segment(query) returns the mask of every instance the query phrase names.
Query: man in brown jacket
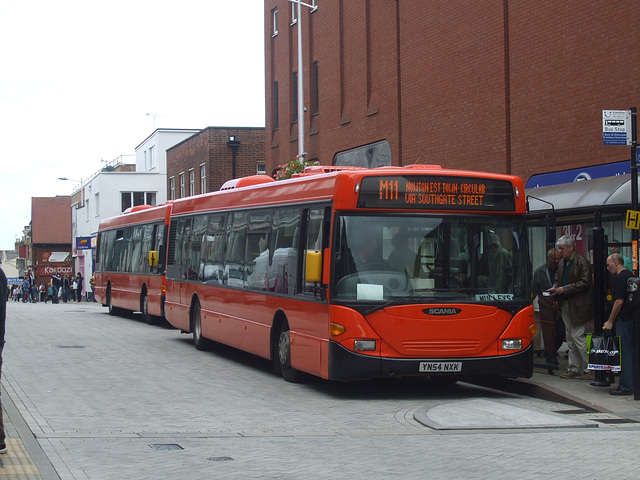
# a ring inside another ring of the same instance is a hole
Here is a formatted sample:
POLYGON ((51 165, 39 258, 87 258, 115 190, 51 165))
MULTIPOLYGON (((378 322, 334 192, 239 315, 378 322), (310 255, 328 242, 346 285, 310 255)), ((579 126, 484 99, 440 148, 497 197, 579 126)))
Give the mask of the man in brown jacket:
POLYGON ((591 266, 588 260, 575 251, 575 242, 572 236, 564 235, 556 242, 562 258, 559 263, 553 286, 550 290, 558 299, 559 307, 566 330, 566 339, 569 350, 568 372, 559 375, 563 378, 578 378, 587 380, 593 378, 593 372, 587 371, 588 362, 586 348, 586 327, 593 318, 592 289, 592 275, 591 266))

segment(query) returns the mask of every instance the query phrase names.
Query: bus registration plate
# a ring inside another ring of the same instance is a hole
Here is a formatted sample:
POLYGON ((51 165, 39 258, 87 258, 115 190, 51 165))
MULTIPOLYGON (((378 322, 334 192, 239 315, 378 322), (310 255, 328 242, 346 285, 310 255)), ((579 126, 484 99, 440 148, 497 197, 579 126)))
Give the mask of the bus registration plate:
POLYGON ((462 362, 420 362, 419 372, 438 372, 436 373, 445 372, 462 372, 462 362))

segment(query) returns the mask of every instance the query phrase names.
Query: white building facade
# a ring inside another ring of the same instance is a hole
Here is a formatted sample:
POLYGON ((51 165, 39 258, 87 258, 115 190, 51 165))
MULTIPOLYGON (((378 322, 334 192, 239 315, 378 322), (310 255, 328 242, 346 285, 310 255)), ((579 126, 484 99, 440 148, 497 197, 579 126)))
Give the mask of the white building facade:
POLYGON ((120 215, 128 208, 138 205, 158 205, 167 202, 166 157, 166 149, 200 131, 196 129, 157 129, 135 149, 135 164, 132 155, 123 155, 110 162, 87 180, 83 180, 73 191, 71 211, 74 264, 74 270, 83 276, 83 296, 87 297, 91 293, 90 282, 95 266, 95 251, 98 228, 102 220, 120 215))

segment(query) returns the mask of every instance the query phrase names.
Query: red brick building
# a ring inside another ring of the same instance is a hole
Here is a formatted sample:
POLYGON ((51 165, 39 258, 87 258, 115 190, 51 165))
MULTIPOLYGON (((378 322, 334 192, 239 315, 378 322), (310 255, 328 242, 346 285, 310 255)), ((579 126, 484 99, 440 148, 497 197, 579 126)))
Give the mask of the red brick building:
MULTIPOLYGON (((623 0, 614 4, 600 1, 562 2, 551 0, 426 1, 422 0, 317 0, 315 10, 303 6, 301 18, 304 71, 305 137, 307 159, 317 159, 322 164, 399 165, 421 163, 520 175, 525 179, 536 173, 629 160, 629 148, 602 146, 602 109, 624 110, 640 104, 640 31, 636 24, 638 5, 636 0, 623 0)), ((298 151, 296 105, 298 35, 295 15, 289 0, 265 0, 266 100, 266 148, 267 172, 295 157, 298 151)))
POLYGON ((170 200, 217 190, 228 180, 265 172, 264 141, 264 128, 238 127, 208 127, 166 150, 167 151, 167 193, 170 200))
POLYGON ((73 274, 72 259, 72 233, 71 196, 57 196, 55 197, 32 197, 31 222, 31 264, 33 268, 37 286, 41 283, 48 284, 53 273, 68 274, 73 274))

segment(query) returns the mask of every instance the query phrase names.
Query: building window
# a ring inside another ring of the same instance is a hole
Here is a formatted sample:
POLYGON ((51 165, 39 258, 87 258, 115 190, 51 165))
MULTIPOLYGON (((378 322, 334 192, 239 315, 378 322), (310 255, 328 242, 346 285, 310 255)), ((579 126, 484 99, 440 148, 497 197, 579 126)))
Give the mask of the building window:
POLYGON ((124 212, 125 210, 134 206, 143 205, 147 205, 156 206, 156 192, 121 192, 121 211, 124 212))
POLYGON ((100 214, 100 198, 99 193, 96 193, 94 196, 94 214, 97 218, 100 214))
POLYGON ((170 200, 174 200, 176 199, 175 194, 176 193, 175 190, 176 188, 175 183, 175 179, 176 178, 172 177, 170 179, 170 188, 169 186, 170 194, 170 200))
POLYGON ((179 175, 180 191, 180 198, 184 198, 186 196, 185 193, 185 182, 184 173, 180 173, 179 175))
POLYGON ((278 33, 277 19, 278 15, 278 10, 279 9, 275 8, 271 11, 272 15, 272 28, 273 28, 272 32, 272 36, 275 37, 278 33))
POLYGON ((387 166, 391 166, 391 153, 390 144, 385 140, 383 140, 336 153, 333 160, 333 165, 338 166, 373 168, 387 166))
POLYGON ((258 162, 257 165, 257 169, 256 173, 259 175, 267 174, 266 173, 266 163, 262 162, 258 162))
POLYGON ((193 169, 189 169, 189 195, 191 196, 195 195, 195 173, 193 169))
POLYGON ((292 26, 297 23, 297 5, 299 5, 295 2, 291 2, 291 24, 292 26))
POLYGON ((318 61, 314 61, 312 65, 312 109, 312 114, 316 116, 319 112, 319 104, 318 73, 318 61))
POLYGON ((200 193, 206 193, 207 189, 206 188, 206 166, 201 164, 200 169, 200 193))
POLYGON ((153 169, 156 167, 155 150, 153 146, 150 146, 149 149, 149 170, 153 169))
POLYGON ((293 119, 292 123, 297 123, 298 119, 298 83, 297 72, 292 72, 292 84, 291 88, 292 100, 291 105, 292 103, 292 119, 293 119))
POLYGON ((278 99, 278 82, 276 81, 273 85, 273 96, 272 100, 273 104, 273 130, 277 130, 279 127, 279 122, 278 99))

